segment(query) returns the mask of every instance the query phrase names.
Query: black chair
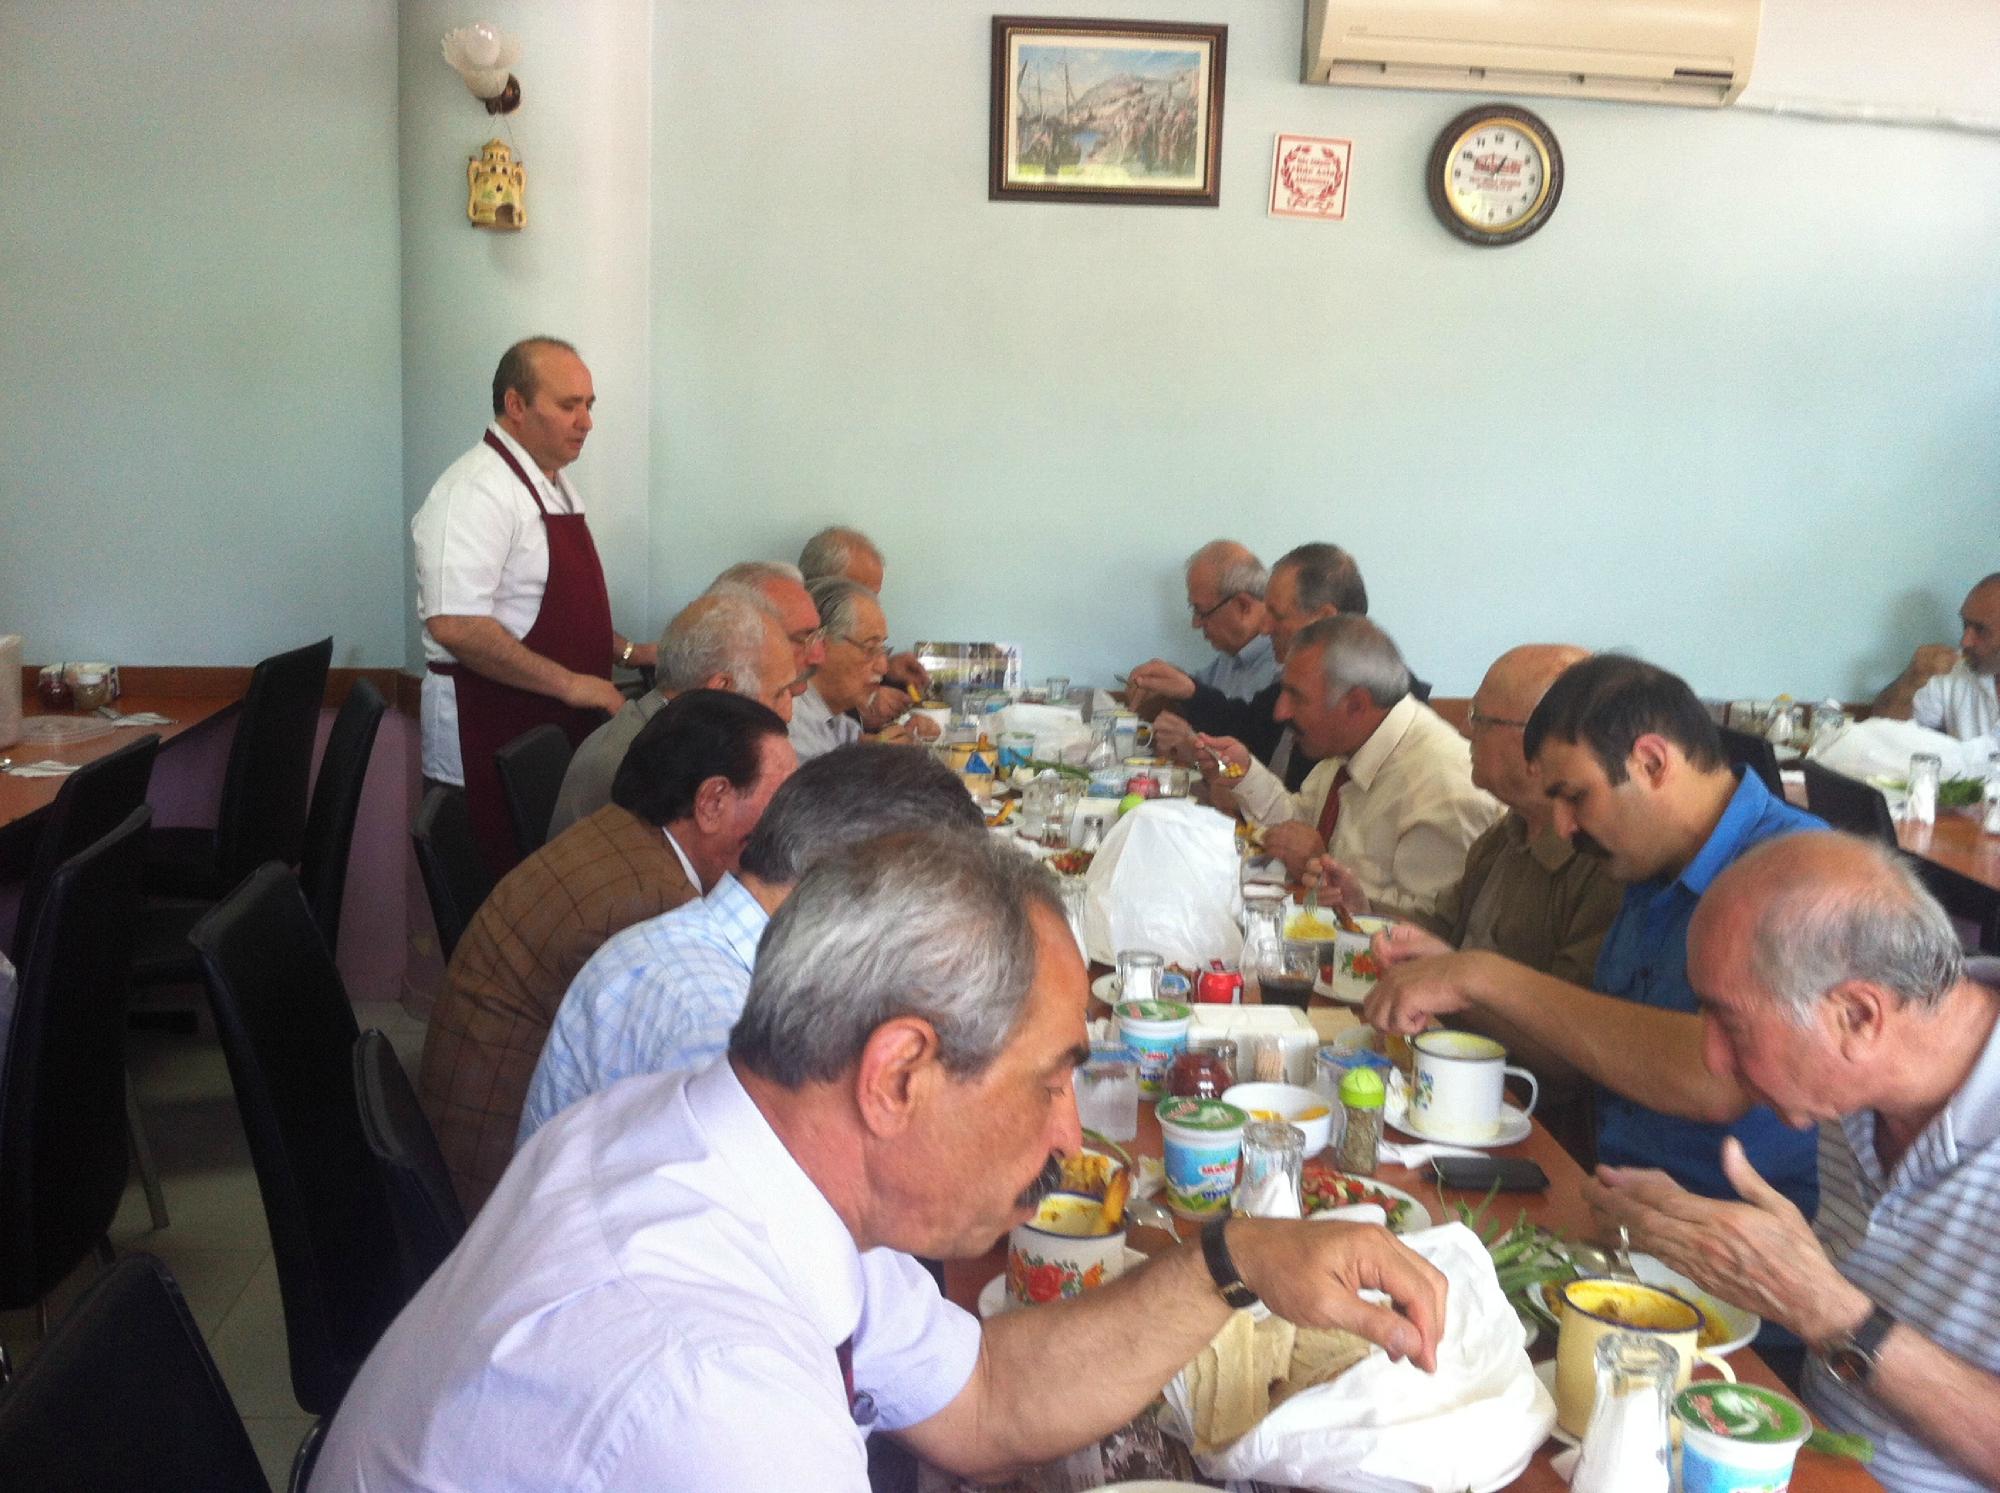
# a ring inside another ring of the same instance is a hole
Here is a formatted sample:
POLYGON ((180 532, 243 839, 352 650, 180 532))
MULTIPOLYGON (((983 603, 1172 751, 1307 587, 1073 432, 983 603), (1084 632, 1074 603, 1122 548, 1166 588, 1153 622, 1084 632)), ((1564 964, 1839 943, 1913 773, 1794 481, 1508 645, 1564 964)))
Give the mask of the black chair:
POLYGON ((332 651, 330 638, 262 661, 256 666, 240 713, 225 772, 215 827, 156 830, 148 856, 146 890, 159 896, 216 901, 258 866, 271 859, 294 865, 300 858, 307 814, 307 793, 317 723, 332 651))
POLYGON ((495 761, 516 843, 522 857, 530 856, 547 842, 549 825, 574 748, 560 728, 548 723, 524 733, 494 752, 495 761))
POLYGON ((336 968, 292 871, 274 862, 262 867, 194 928, 189 938, 198 952, 249 1145, 272 1241, 285 1317, 294 1397, 304 1410, 323 1418, 332 1413, 375 1340, 406 1300, 390 1203, 361 1128, 350 1056, 359 1032, 336 968))
POLYGON ((471 824, 463 789, 454 785, 434 784, 425 794, 410 831, 444 959, 448 960, 477 910, 494 888, 495 880, 485 862, 471 824))
POLYGON ((433 1130, 390 1040, 382 1032, 372 1029, 361 1034, 353 1051, 354 1078, 364 1136, 381 1166, 403 1248, 408 1290, 413 1295, 462 1238, 468 1225, 433 1130))
POLYGON ((19 976, 0 1085, 0 1310, 36 1305, 94 1249, 109 1260, 108 1231, 126 1184, 128 1168, 124 1027, 126 994, 150 809, 141 805, 111 832, 65 862, 50 879, 29 940, 29 960, 19 976))
POLYGON ((1775 752, 1770 742, 1759 736, 1728 727, 1718 727, 1727 759, 1734 766, 1755 772, 1774 796, 1783 799, 1784 789, 1775 752))
POLYGON ((97 1489, 105 1493, 138 1493, 158 1489, 199 1489, 206 1493, 271 1493, 253 1445, 173 1277, 152 1255, 136 1254, 122 1260, 89 1286, 10 1387, 0 1394, 0 1474, 12 1489, 97 1489))
POLYGON ((1847 776, 1809 759, 1802 762, 1808 810, 1833 827, 1877 840, 1893 849, 1898 845, 1896 827, 1883 793, 1869 783, 1847 776))
POLYGON ((338 952, 338 934, 353 835, 376 736, 386 708, 386 701, 374 684, 357 678, 336 715, 318 768, 305 824, 299 868, 300 882, 328 948, 338 952))

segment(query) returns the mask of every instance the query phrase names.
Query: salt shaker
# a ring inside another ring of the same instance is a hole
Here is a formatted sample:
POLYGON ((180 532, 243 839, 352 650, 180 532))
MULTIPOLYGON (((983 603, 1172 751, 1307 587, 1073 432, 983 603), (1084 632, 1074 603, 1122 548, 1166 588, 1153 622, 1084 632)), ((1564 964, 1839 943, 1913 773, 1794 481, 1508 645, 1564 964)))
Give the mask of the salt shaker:
POLYGON ((1572 1493, 1668 1493, 1671 1486, 1668 1404, 1680 1362, 1676 1351, 1664 1343, 1632 1333, 1610 1332, 1600 1339, 1595 1350, 1595 1400, 1571 1483, 1572 1493))
POLYGON ((1351 1069, 1340 1081, 1339 1096, 1344 1114, 1344 1127, 1338 1151, 1338 1163, 1340 1171, 1363 1176, 1373 1176, 1377 1168, 1386 1091, 1382 1076, 1371 1067, 1351 1069))
POLYGON ((1289 1123, 1258 1121, 1245 1126, 1242 1138, 1241 1169, 1233 1210, 1241 1216, 1276 1218, 1301 1218, 1301 1193, 1305 1138, 1302 1131, 1289 1123))
POLYGON ((1919 753, 1911 756, 1907 781, 1907 795, 1904 817, 1918 825, 1931 825, 1935 823, 1942 767, 1941 758, 1935 754, 1919 753))

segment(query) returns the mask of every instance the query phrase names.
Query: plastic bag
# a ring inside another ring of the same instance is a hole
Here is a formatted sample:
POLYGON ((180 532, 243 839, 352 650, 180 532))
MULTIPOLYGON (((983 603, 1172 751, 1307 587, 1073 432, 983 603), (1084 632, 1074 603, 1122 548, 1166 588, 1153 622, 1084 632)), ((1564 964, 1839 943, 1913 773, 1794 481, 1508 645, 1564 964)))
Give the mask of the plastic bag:
MULTIPOLYGON (((1977 740, 1964 742, 1909 721, 1874 718, 1849 724, 1828 739, 1814 744, 1807 756, 1831 770, 1866 782, 1878 778, 1900 782, 1907 777, 1911 757, 1920 752, 1939 756, 1943 779, 1984 776, 1991 744, 1977 740)), ((1891 794, 1893 808, 1901 796, 1899 791, 1891 794)))
MULTIPOLYGON (((1472 1230, 1456 1223, 1405 1236, 1401 1241, 1436 1265, 1450 1280, 1446 1324, 1434 1375, 1378 1351, 1330 1382, 1302 1391, 1273 1410, 1260 1424, 1216 1454, 1198 1459, 1206 1475, 1342 1493, 1455 1493, 1504 1487, 1519 1475, 1555 1425, 1555 1405, 1527 1359, 1524 1329, 1499 1288, 1490 1257, 1472 1230)), ((1164 1422, 1172 1435, 1193 1444, 1184 1376, 1167 1385, 1164 1422)))
POLYGON ((1144 948, 1158 953, 1169 963, 1199 969, 1215 958, 1232 964, 1240 951, 1238 857, 1233 824, 1219 812, 1187 800, 1158 800, 1145 803, 1123 816, 1109 832, 1089 868, 1083 925, 1086 950, 1092 960, 1113 964, 1120 949, 1144 948))

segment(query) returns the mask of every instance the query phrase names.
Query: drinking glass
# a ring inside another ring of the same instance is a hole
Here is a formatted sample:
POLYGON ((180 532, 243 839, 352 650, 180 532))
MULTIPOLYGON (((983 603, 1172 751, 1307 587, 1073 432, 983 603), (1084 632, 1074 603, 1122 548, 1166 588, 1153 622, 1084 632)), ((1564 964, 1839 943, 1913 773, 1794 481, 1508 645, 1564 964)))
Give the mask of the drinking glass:
POLYGON ((1126 1142, 1136 1138, 1139 1091, 1137 1060, 1128 1048, 1121 1046, 1093 1046, 1088 1060, 1074 1071, 1074 1084, 1081 1127, 1095 1131, 1109 1141, 1126 1142))
POLYGON ((1917 753, 1910 760, 1904 818, 1921 825, 1935 824, 1942 765, 1941 758, 1933 753, 1917 753))
POLYGON ((1244 1128, 1242 1143, 1241 1168, 1235 1199, 1235 1211, 1246 1216, 1289 1218, 1301 1217, 1301 1193, 1305 1138, 1301 1129, 1282 1121, 1255 1121, 1244 1128))
POLYGON ((1120 1001, 1150 1000, 1158 998, 1160 976, 1165 964, 1163 957, 1156 952, 1142 949, 1126 949, 1118 951, 1116 958, 1120 1001))
POLYGON ((1066 676, 1050 676, 1046 682, 1047 701, 1051 704, 1062 704, 1066 702, 1071 680, 1066 676))

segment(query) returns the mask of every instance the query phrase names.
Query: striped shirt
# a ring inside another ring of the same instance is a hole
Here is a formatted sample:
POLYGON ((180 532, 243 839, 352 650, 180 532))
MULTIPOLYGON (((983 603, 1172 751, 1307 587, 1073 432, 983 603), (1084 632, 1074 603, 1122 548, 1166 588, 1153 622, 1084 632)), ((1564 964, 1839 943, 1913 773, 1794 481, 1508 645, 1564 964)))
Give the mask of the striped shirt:
MULTIPOLYGON (((1895 1317, 1941 1347, 1989 1373, 2000 1373, 2000 1261, 1992 1244, 2000 1229, 2000 1029, 1996 1031, 1964 1084, 1885 1177, 1875 1150, 1875 1115, 1867 1109, 1820 1128, 1820 1207, 1814 1230, 1842 1274, 1895 1317)), ((1871 1470, 1887 1489, 1970 1493, 1984 1485, 1934 1454, 1861 1388, 1840 1384, 1817 1358, 1807 1357, 1803 1389, 1809 1404, 1831 1428, 1868 1435, 1877 1448, 1871 1470)), ((1974 960, 1968 973, 1982 983, 2000 988, 2000 960, 1974 960)))
POLYGON ((573 1103, 632 1075, 697 1068, 720 1056, 747 997, 757 947, 770 916, 734 875, 724 874, 709 895, 624 930, 605 943, 578 974, 565 995, 530 1084, 516 1143, 517 1151, 542 1124, 573 1103))

